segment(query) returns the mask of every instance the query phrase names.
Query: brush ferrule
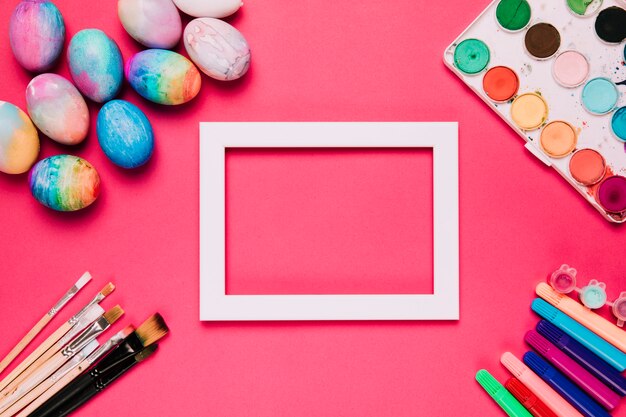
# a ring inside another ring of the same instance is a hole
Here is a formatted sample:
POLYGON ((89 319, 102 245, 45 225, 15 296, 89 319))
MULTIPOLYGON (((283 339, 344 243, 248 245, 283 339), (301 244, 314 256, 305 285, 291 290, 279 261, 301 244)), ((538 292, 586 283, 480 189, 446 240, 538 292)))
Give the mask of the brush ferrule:
POLYGON ((85 315, 89 309, 91 307, 96 304, 97 304, 105 298, 101 293, 98 293, 94 298, 77 313, 69 320, 69 324, 73 325, 78 322, 81 318, 85 316, 85 315))
POLYGON ((71 357, 78 351, 84 347, 90 342, 96 338, 101 333, 108 328, 109 324, 107 320, 103 317, 101 317, 88 327, 82 332, 66 346, 61 351, 63 355, 67 357, 71 357))
POLYGON ((121 335, 117 334, 110 339, 98 348, 86 358, 86 359, 90 365, 95 362, 107 353, 114 347, 122 342, 124 338, 121 335))
POLYGON ((105 365, 107 366, 99 364, 89 372, 92 377, 98 377, 98 376, 109 372, 110 370, 120 366, 129 361, 133 361, 135 357, 138 353, 136 352, 126 352, 126 354, 118 358, 113 362, 105 365))
POLYGON ((58 346, 63 346, 67 344, 79 334, 84 331, 89 325, 100 317, 104 314, 104 310, 97 304, 90 306, 80 319, 73 326, 68 333, 61 338, 58 343, 58 346))
POLYGON ((65 364, 54 373, 50 378, 54 383, 62 378, 68 373, 75 368, 90 354, 99 346, 97 340, 93 340, 65 364))
POLYGON ((75 285, 68 290, 68 291, 50 310, 47 314, 52 317, 53 316, 57 314, 71 299, 79 290, 79 288, 75 285))

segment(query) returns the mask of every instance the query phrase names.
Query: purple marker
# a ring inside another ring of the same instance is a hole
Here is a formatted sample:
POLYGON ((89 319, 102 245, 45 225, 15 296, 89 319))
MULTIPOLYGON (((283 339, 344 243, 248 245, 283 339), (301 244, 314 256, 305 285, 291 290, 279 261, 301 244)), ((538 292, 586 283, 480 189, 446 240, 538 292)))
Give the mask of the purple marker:
POLYGON ((585 391, 601 405, 608 410, 614 409, 620 403, 620 397, 599 381, 581 366, 534 330, 531 330, 525 334, 525 341, 566 376, 574 382, 585 391))
POLYGON ((545 320, 541 320, 537 325, 537 332, 558 348, 576 361, 597 378, 621 396, 626 396, 626 379, 614 368, 578 342, 551 323, 545 320))

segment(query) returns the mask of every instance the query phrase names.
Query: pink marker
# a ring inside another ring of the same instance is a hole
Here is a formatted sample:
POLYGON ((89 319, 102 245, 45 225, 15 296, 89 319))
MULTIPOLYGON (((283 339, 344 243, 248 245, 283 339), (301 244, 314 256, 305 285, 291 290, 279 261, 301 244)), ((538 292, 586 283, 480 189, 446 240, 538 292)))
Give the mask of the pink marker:
POLYGON ((525 336, 525 341, 566 376, 570 379, 597 401, 600 405, 609 410, 613 409, 620 403, 620 396, 611 390, 592 375, 581 366, 534 330, 530 330, 525 336))
POLYGON ((501 363, 518 379, 559 417, 583 417, 574 407, 565 400, 549 386, 538 376, 510 352, 505 352, 501 357, 501 363))

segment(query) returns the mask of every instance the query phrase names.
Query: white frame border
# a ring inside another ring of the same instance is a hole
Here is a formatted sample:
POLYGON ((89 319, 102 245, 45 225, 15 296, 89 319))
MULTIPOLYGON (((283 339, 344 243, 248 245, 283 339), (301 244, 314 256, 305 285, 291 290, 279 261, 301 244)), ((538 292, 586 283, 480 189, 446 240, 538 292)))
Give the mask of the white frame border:
POLYGON ((458 126, 456 122, 255 122, 248 123, 212 122, 200 124, 200 319, 209 321, 268 320, 459 320, 458 144, 458 126), (433 294, 367 294, 345 295, 225 295, 225 148, 282 148, 319 147, 323 148, 352 147, 367 148, 420 147, 433 149, 433 239, 434 259, 433 294))

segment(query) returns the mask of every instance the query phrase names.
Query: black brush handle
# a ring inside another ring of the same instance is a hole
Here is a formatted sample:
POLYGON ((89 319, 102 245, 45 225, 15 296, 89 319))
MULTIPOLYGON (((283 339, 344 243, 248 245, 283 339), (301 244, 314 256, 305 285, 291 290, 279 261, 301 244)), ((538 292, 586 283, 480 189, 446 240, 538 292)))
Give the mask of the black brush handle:
POLYGON ((83 391, 87 389, 91 386, 101 377, 109 372, 116 372, 134 363, 135 362, 134 353, 129 353, 129 354, 116 362, 109 367, 105 368, 99 364, 87 373, 85 373, 75 379, 58 393, 59 395, 59 400, 56 407, 51 407, 48 413, 66 404, 83 391))
POLYGON ((127 372, 138 363, 133 358, 132 362, 127 361, 119 366, 113 367, 106 373, 88 382, 90 383, 80 391, 74 395, 65 403, 60 407, 56 408, 52 416, 57 417, 62 417, 69 414, 81 406, 107 387, 113 382, 127 372))
POLYGON ((114 365, 118 361, 138 353, 144 349, 144 347, 138 336, 134 332, 125 338, 124 341, 110 352, 97 363, 96 367, 102 369, 114 365))
POLYGON ((49 399, 29 415, 29 417, 49 417, 55 415, 56 410, 68 403, 74 396, 93 381, 93 374, 99 375, 102 370, 109 368, 124 360, 129 358, 132 360, 135 354, 141 351, 143 346, 134 332, 127 337, 124 341, 105 356, 97 364, 91 371, 80 376, 49 399))

